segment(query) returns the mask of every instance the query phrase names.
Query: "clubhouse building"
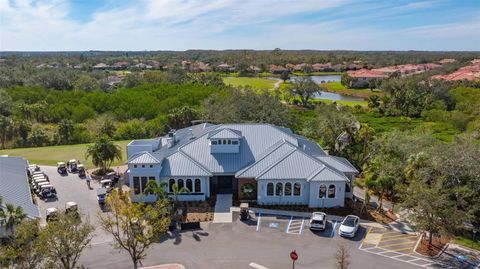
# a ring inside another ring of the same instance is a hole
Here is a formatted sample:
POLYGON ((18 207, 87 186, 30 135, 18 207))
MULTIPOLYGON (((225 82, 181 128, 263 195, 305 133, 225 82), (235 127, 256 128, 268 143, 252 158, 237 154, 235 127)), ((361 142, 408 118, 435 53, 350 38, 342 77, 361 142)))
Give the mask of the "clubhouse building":
POLYGON ((205 123, 175 131, 171 131, 164 137, 146 140, 134 140, 127 145, 128 165, 128 176, 133 201, 153 202, 156 196, 143 194, 148 180, 155 180, 158 184, 162 181, 167 183, 164 191, 172 193, 172 187, 176 182, 179 188, 185 187, 189 191, 180 195, 180 200, 189 201, 201 201, 215 194, 236 193, 240 200, 255 201, 259 204, 307 205, 311 207, 343 207, 346 198, 353 198, 354 177, 358 172, 352 164, 344 158, 329 155, 316 143, 302 136, 294 134, 290 129, 268 124, 225 124, 217 125, 205 123))

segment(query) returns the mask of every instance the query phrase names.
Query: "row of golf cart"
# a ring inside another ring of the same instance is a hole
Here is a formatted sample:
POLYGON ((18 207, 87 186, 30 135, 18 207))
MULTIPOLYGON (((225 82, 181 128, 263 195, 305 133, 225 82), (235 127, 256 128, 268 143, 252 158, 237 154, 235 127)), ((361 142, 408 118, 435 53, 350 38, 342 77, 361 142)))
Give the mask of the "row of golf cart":
MULTIPOLYGON (((67 202, 65 205, 65 211, 67 214, 71 214, 75 216, 73 217, 79 218, 80 216, 78 212, 78 207, 77 203, 73 202, 67 202)), ((59 212, 58 208, 52 207, 46 209, 46 221, 49 222, 58 220, 58 212, 59 212)))
POLYGON ((35 193, 42 199, 47 199, 56 198, 57 194, 56 190, 52 184, 51 186, 48 176, 43 172, 39 170, 31 172, 31 174, 32 182, 31 180, 32 187, 35 193))
POLYGON ((68 173, 78 173, 79 177, 83 178, 84 177, 86 176, 86 173, 84 165, 80 163, 81 162, 74 159, 72 159, 66 163, 64 162, 58 162, 57 165, 57 170, 59 174, 64 175, 68 175, 68 173))

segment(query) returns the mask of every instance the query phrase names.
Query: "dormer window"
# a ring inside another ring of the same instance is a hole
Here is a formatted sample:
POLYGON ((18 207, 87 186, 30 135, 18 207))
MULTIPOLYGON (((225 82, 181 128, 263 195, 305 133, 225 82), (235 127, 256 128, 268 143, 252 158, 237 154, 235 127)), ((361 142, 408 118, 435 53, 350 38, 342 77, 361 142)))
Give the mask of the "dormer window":
POLYGON ((243 138, 240 131, 227 128, 216 130, 211 132, 208 138, 210 143, 211 153, 238 153, 240 150, 240 140, 243 138))

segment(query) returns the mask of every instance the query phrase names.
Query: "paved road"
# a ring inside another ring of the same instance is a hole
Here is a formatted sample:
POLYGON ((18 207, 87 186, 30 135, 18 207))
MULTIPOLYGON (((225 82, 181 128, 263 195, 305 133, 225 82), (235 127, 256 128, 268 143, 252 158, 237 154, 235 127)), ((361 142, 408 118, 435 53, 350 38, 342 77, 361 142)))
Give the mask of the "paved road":
MULTIPOLYGON (((154 246, 149 252, 143 266, 167 263, 181 263, 188 269, 204 268, 213 269, 217 268, 246 269, 252 269, 249 263, 255 263, 271 269, 291 268, 290 251, 295 249, 299 255, 299 259, 296 264, 296 268, 310 269, 327 268, 334 268, 335 258, 335 253, 339 244, 343 244, 349 249, 351 268, 365 268, 374 269, 378 268, 401 269, 419 268, 416 266, 362 251, 358 249, 362 240, 366 233, 366 229, 361 229, 359 236, 351 240, 342 238, 333 232, 331 226, 326 232, 315 234, 305 228, 301 234, 291 233, 286 233, 284 229, 284 223, 277 229, 265 227, 257 228, 257 221, 246 224, 239 221, 227 224, 208 223, 202 224, 202 230, 195 232, 186 232, 164 238, 163 242, 154 246)), ((110 244, 98 244, 84 251, 81 258, 82 264, 91 268, 132 268, 128 253, 115 251, 110 244)), ((289 221, 288 217, 285 221, 289 221)))

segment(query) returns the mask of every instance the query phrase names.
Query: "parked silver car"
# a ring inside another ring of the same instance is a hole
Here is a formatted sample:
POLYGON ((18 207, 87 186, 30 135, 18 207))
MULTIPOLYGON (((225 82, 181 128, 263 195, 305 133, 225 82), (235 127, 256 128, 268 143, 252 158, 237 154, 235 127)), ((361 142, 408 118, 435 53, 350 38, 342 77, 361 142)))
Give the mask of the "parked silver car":
POLYGON ((326 228, 327 219, 327 215, 325 213, 321 212, 313 212, 310 219, 309 224, 311 230, 315 230, 324 231, 326 228))

